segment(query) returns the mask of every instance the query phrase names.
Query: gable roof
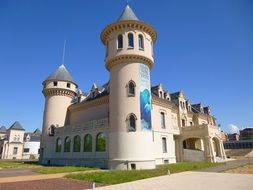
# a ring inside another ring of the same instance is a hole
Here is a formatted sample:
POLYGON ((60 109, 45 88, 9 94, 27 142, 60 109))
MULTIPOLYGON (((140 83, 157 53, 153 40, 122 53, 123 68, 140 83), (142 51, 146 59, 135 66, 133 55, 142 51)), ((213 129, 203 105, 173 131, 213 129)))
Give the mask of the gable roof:
POLYGON ((14 122, 14 124, 7 130, 21 130, 26 131, 24 129, 18 121, 14 122))

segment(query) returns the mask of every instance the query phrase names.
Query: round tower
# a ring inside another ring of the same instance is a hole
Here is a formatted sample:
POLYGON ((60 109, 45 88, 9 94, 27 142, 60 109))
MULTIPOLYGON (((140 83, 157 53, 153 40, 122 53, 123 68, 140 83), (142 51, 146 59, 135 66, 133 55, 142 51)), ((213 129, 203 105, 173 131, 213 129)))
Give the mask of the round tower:
POLYGON ((76 94, 77 85, 72 78, 70 74, 67 70, 64 65, 62 65, 54 71, 43 83, 43 94, 45 98, 45 102, 43 120, 43 125, 42 130, 40 160, 43 164, 50 164, 50 159, 51 155, 54 151, 54 137, 53 139, 54 133, 54 129, 61 126, 64 126, 67 118, 67 113, 68 107, 72 104, 73 98, 76 94))
POLYGON ((153 27, 139 20, 130 7, 127 5, 118 20, 114 23, 107 26, 101 33, 101 39, 106 48, 106 67, 110 74, 109 116, 109 159, 108 166, 112 169, 148 169, 155 168, 154 150, 151 121, 151 102, 150 79, 150 70, 154 64, 153 51, 153 44, 156 39, 156 33, 153 27))

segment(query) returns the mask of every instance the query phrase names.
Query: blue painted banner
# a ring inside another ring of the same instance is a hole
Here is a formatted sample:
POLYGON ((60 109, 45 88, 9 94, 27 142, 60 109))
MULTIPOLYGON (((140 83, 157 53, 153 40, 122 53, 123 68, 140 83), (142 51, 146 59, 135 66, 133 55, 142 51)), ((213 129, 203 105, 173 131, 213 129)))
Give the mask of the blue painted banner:
POLYGON ((141 129, 145 131, 150 131, 152 127, 151 124, 151 101, 150 82, 150 72, 149 67, 144 64, 140 64, 139 70, 140 80, 140 103, 141 121, 141 129))

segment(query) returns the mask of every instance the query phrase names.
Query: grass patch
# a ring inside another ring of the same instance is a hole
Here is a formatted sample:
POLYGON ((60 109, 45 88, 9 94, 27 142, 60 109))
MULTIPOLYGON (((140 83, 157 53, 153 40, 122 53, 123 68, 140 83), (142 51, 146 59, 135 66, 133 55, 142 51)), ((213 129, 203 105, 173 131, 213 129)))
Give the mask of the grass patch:
POLYGON ((203 163, 205 162, 197 163, 188 163, 184 162, 186 163, 179 163, 160 166, 155 169, 149 170, 131 170, 129 171, 125 170, 121 171, 117 170, 105 172, 98 172, 82 174, 71 174, 64 176, 67 178, 81 180, 106 184, 116 184, 134 181, 137 180, 149 178, 159 176, 165 175, 169 172, 167 171, 170 170, 170 173, 176 173, 186 171, 196 170, 220 165, 223 163, 203 163))
POLYGON ((44 167, 40 169, 35 169, 34 171, 38 173, 44 174, 48 174, 65 173, 74 172, 85 171, 94 170, 98 170, 98 168, 90 168, 86 167, 70 166, 53 166, 51 167, 44 167))
POLYGON ((0 169, 5 169, 20 168, 30 168, 41 167, 41 165, 40 165, 36 162, 24 162, 8 161, 1 161, 0 164, 0 169))

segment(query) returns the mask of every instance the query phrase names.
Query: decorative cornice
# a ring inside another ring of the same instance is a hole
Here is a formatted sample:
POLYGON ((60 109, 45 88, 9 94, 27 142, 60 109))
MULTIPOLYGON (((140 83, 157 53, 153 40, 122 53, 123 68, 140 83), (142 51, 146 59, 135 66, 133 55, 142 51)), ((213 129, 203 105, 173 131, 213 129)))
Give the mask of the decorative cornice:
POLYGON ((93 107, 104 104, 108 104, 109 102, 109 95, 106 96, 92 100, 88 101, 80 102, 82 103, 72 104, 69 108, 69 110, 72 111, 78 111, 83 109, 87 109, 88 108, 93 107))
POLYGON ((150 59, 144 56, 139 55, 135 54, 123 54, 125 55, 120 55, 112 58, 106 61, 106 66, 107 70, 109 70, 115 65, 121 63, 141 63, 145 64, 151 69, 153 66, 153 61, 150 59))
POLYGON ((67 89, 59 88, 47 88, 49 89, 45 89, 41 92, 43 93, 45 97, 50 96, 66 96, 71 98, 77 94, 73 91, 67 89))
POLYGON ((102 32, 100 36, 101 40, 103 43, 105 45, 108 38, 112 32, 123 29, 129 28, 135 30, 141 30, 145 32, 151 36, 153 42, 155 42, 157 37, 157 34, 154 28, 151 26, 143 22, 134 20, 129 20, 125 21, 122 21, 111 24, 105 27, 105 28, 102 32))

